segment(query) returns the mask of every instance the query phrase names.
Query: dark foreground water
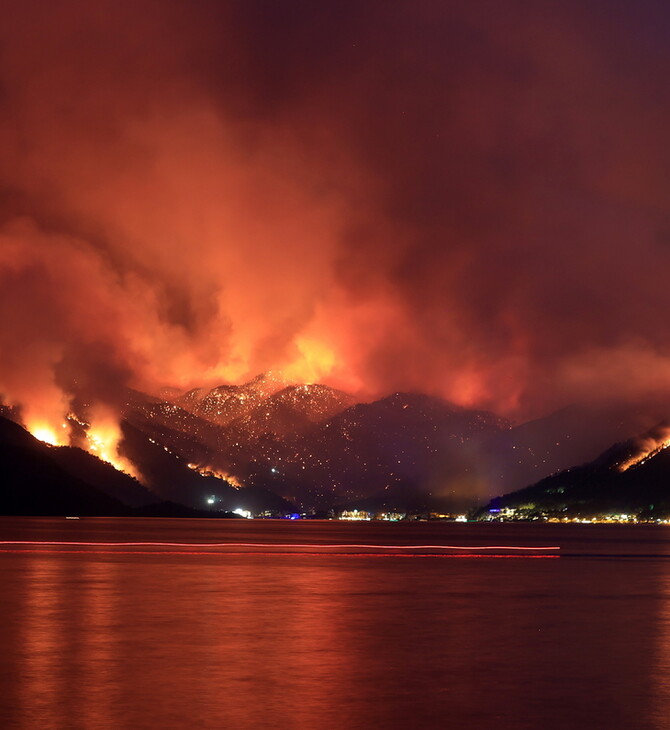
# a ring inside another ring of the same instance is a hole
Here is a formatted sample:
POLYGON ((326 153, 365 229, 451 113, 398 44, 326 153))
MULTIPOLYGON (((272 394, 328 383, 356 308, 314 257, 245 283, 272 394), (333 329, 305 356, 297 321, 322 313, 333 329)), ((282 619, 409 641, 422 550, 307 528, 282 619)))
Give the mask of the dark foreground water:
POLYGON ((0 727, 45 730, 53 728, 289 728, 293 729, 422 728, 595 728, 670 728, 670 526, 387 524, 380 523, 0 518, 0 540, 96 542, 267 543, 271 547, 151 545, 0 545, 0 727), (329 547, 354 543, 393 545, 475 545, 562 546, 562 557, 448 557, 439 551, 329 547))

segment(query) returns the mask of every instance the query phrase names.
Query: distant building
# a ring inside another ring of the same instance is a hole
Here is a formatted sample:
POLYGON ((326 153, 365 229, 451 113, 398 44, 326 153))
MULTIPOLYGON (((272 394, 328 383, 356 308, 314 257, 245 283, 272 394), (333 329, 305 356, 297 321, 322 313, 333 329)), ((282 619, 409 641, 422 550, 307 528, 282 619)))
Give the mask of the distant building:
POLYGON ((387 521, 400 521, 406 517, 406 513, 394 512, 383 512, 376 515, 376 519, 387 521))
POLYGON ((366 511, 354 509, 355 510, 346 510, 342 511, 339 515, 339 519, 344 520, 371 520, 371 514, 366 511))

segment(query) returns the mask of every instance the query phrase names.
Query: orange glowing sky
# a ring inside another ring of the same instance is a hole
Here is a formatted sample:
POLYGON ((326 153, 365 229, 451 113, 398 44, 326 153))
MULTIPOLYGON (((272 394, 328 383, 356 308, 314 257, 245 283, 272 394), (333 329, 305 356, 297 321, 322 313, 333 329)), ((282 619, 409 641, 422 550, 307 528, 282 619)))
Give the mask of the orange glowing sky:
POLYGON ((73 394, 112 411, 126 385, 157 393, 161 388, 239 382, 272 368, 297 381, 325 382, 368 398, 398 390, 419 390, 514 416, 531 416, 587 396, 633 398, 670 394, 670 334, 666 326, 670 228, 667 130, 670 126, 670 98, 666 82, 668 11, 654 0, 620 3, 606 14, 596 0, 497 4, 486 0, 352 3, 179 2, 147 0, 36 2, 10 3, 0 30, 0 353, 0 390, 6 402, 21 404, 28 418, 59 424, 73 394))

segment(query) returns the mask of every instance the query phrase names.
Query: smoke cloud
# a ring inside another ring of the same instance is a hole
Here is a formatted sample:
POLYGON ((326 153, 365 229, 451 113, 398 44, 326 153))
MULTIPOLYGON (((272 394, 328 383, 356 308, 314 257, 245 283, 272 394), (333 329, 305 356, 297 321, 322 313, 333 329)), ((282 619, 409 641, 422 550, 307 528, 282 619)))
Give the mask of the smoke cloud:
POLYGON ((670 257, 669 94, 666 78, 670 13, 662 2, 553 2, 432 1, 310 2, 123 0, 41 2, 25 0, 7 8, 0 34, 0 391, 5 399, 56 423, 73 395, 112 410, 127 385, 157 393, 162 387, 241 381, 267 369, 283 370, 296 380, 321 381, 370 397, 396 390, 419 390, 521 418, 585 398, 643 398, 670 395, 670 331, 666 325, 670 257))

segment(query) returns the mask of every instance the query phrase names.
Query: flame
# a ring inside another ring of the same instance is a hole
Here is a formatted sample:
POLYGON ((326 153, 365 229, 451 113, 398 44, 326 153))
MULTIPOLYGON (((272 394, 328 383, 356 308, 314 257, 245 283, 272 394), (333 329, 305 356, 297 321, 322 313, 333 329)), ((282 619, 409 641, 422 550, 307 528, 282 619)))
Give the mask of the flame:
POLYGON ((118 446, 122 438, 122 434, 117 419, 109 409, 97 408, 90 424, 82 420, 73 413, 69 413, 59 425, 55 425, 43 417, 29 417, 26 421, 26 428, 35 438, 51 446, 67 446, 70 442, 70 433, 68 421, 72 421, 86 430, 86 446, 89 453, 112 465, 117 469, 141 481, 138 471, 130 461, 118 453, 118 446))
POLYGON ((68 439, 68 433, 62 429, 67 429, 67 424, 63 423, 61 430, 43 421, 38 421, 27 424, 27 430, 37 439, 51 446, 58 446, 67 445, 68 439))
POLYGON ((648 459, 670 446, 670 430, 666 429, 661 436, 656 438, 651 436, 645 438, 640 441, 637 453, 617 466, 618 471, 623 472, 636 465, 642 464, 648 459))
POLYGON ((67 398, 56 386, 50 385, 41 392, 31 398, 26 394, 10 394, 7 400, 8 404, 18 407, 24 427, 37 439, 51 446, 59 446, 68 445, 70 436, 69 426, 63 416, 67 403, 67 398))
POLYGON ((140 476, 137 470, 129 460, 119 454, 118 449, 119 444, 122 439, 122 434, 118 421, 111 412, 104 409, 98 409, 87 430, 88 451, 100 459, 110 464, 119 470, 139 480, 140 476))
POLYGON ((196 464, 188 463, 187 466, 202 476, 207 477, 214 477, 227 482, 232 487, 239 490, 244 486, 235 476, 211 467, 202 467, 196 464))

